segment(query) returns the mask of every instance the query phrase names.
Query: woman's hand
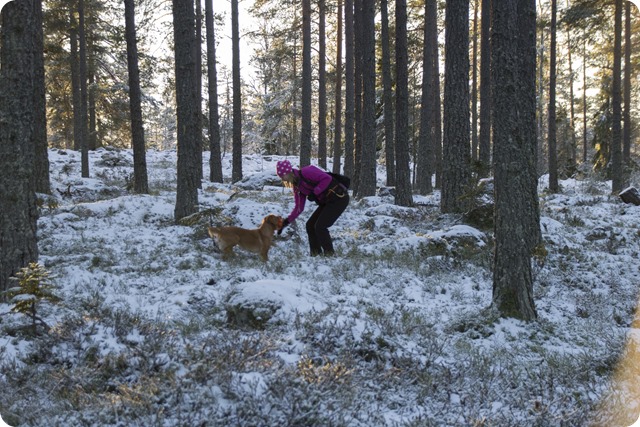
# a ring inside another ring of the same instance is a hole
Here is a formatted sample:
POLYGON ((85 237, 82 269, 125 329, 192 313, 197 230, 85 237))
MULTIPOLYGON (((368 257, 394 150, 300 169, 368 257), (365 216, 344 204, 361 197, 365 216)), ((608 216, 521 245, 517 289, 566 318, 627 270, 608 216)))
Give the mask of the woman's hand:
POLYGON ((277 234, 280 235, 282 234, 282 232, 286 226, 287 227, 290 224, 288 220, 289 219, 284 219, 284 222, 283 220, 282 225, 278 231, 277 234))

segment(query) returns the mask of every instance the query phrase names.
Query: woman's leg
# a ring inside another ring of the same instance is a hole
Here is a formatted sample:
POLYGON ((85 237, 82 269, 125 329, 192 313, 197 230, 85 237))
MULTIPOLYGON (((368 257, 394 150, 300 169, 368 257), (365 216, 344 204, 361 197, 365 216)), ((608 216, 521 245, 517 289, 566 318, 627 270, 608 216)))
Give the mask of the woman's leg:
POLYGON ((322 254, 322 247, 318 239, 316 232, 316 228, 317 222, 323 211, 326 206, 319 206, 314 212, 306 223, 306 229, 308 236, 310 251, 311 256, 316 256, 322 254))
POLYGON ((332 255, 334 252, 332 241, 328 228, 332 226, 346 208, 349 202, 349 196, 345 195, 344 197, 340 198, 337 197, 329 203, 325 205, 321 212, 315 211, 313 216, 318 212, 318 216, 314 223, 315 229, 315 236, 319 245, 325 255, 332 255))

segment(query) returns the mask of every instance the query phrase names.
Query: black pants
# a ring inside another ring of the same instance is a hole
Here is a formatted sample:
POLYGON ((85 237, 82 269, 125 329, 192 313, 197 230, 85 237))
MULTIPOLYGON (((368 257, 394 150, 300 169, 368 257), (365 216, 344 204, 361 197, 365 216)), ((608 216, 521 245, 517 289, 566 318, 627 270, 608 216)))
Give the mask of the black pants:
POLYGON ((349 204, 349 195, 345 192, 342 197, 335 196, 327 203, 319 206, 306 223, 306 228, 309 241, 311 256, 322 255, 332 255, 334 251, 332 240, 328 228, 332 226, 349 204))

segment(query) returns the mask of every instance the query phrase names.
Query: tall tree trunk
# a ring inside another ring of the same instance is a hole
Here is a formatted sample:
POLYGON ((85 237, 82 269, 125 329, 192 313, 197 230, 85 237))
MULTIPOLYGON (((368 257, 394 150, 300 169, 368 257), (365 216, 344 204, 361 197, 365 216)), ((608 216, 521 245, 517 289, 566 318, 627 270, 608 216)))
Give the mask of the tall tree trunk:
POLYGON ((3 6, 0 16, 0 170, 0 237, 0 301, 5 299, 4 291, 12 287, 10 278, 23 267, 38 260, 37 233, 37 220, 38 216, 34 184, 32 177, 35 159, 35 148, 33 142, 36 126, 42 126, 41 122, 35 119, 34 80, 36 74, 35 69, 38 63, 36 56, 43 54, 37 51, 39 45, 36 40, 38 33, 37 13, 38 3, 31 0, 14 0, 3 6))
POLYGON ((175 70, 177 117, 178 156, 177 167, 177 190, 174 216, 176 222, 198 211, 198 178, 197 165, 192 164, 196 157, 193 153, 201 150, 201 136, 199 129, 200 112, 198 108, 196 78, 200 71, 196 69, 196 60, 194 56, 196 49, 194 5, 192 0, 173 0, 173 9, 175 64, 175 70))
POLYGON ((353 153, 354 159, 354 170, 351 182, 351 187, 356 197, 359 191, 359 187, 361 168, 361 159, 363 132, 362 107, 362 71, 363 53, 362 40, 363 36, 362 11, 363 0, 354 0, 354 96, 354 118, 355 124, 354 147, 353 153))
POLYGON ((355 168, 353 152, 354 152, 355 114, 355 101, 354 97, 355 89, 355 75, 354 64, 355 60, 354 43, 354 15, 353 0, 345 0, 344 7, 345 5, 345 130, 344 157, 344 174, 353 178, 355 168))
POLYGON ((376 10, 374 1, 363 1, 362 6, 362 85, 363 89, 362 120, 362 137, 360 171, 360 180, 357 195, 361 197, 374 196, 376 191, 376 118, 375 113, 376 99, 375 28, 375 20, 376 10))
POLYGON ((442 142, 443 138, 442 123, 442 112, 440 82, 440 65, 437 26, 437 1, 433 7, 434 13, 430 13, 432 25, 429 26, 435 29, 430 32, 431 36, 430 46, 432 47, 433 65, 433 95, 432 100, 433 104, 432 127, 434 134, 431 144, 433 151, 433 159, 434 165, 432 168, 436 174, 436 188, 442 188, 443 164, 443 151, 442 142))
POLYGON ((587 59, 586 44, 586 36, 583 39, 583 89, 582 94, 583 116, 583 163, 587 163, 588 159, 588 143, 587 120, 587 94, 586 96, 587 88, 587 64, 586 57, 587 59))
POLYGON ((80 107, 80 131, 81 153, 81 176, 87 179, 90 175, 89 158, 88 153, 89 149, 88 134, 88 98, 87 75, 86 32, 85 23, 84 0, 78 0, 78 9, 79 23, 78 21, 79 51, 80 107))
POLYGON ((631 116, 630 112, 631 104, 631 75, 632 71, 631 60, 631 51, 632 47, 631 40, 631 2, 627 1, 625 3, 625 48, 624 55, 625 59, 624 74, 624 107, 623 118, 624 122, 623 135, 623 145, 622 164, 626 175, 626 168, 630 165, 631 159, 631 116))
POLYGON ((240 66, 239 22, 239 13, 238 0, 231 0, 232 12, 232 69, 233 91, 233 138, 232 148, 233 152, 232 167, 232 182, 237 182, 241 180, 243 176, 242 169, 242 108, 241 89, 240 66))
POLYGON ((473 38, 472 45, 472 81, 471 104, 471 157, 472 161, 477 162, 478 158, 478 109, 478 84, 477 80, 478 44, 478 16, 479 0, 474 0, 473 30, 472 34, 473 38))
POLYGON ((98 139, 97 126, 96 100, 95 67, 90 58, 88 65, 88 81, 89 85, 88 92, 88 142, 89 150, 94 150, 98 148, 101 143, 98 139))
POLYGON ((300 166, 303 167, 311 163, 311 140, 312 90, 311 49, 311 9, 310 0, 302 0, 302 12, 303 18, 302 22, 303 34, 303 49, 302 72, 302 107, 301 120, 300 166))
POLYGON ((394 133, 394 123, 393 116, 394 112, 393 99, 393 85, 391 65, 391 59, 388 8, 388 0, 381 0, 381 31, 382 53, 382 71, 383 93, 384 131, 385 136, 386 178, 386 186, 395 186, 396 181, 395 176, 395 156, 394 133))
POLYGON ((469 76, 469 0, 451 0, 446 3, 445 32, 445 73, 443 155, 443 172, 441 206, 442 212, 464 212, 469 204, 463 196, 469 191, 471 175, 470 171, 469 76))
POLYGON ((437 29, 434 25, 434 18, 436 18, 437 10, 436 0, 427 0, 425 3, 425 12, 423 42, 423 77, 421 99, 420 126, 419 140, 417 160, 416 188, 419 194, 425 195, 432 192, 432 179, 434 162, 433 157, 434 134, 433 123, 434 108, 432 99, 434 86, 433 48, 431 35, 435 30, 437 38, 437 29))
POLYGON ((577 162, 577 156, 576 151, 577 147, 577 143, 575 131, 575 106, 574 83, 574 77, 572 56, 573 52, 572 37, 570 29, 567 28, 567 55, 569 71, 569 87, 570 109, 570 141, 568 142, 570 145, 570 163, 572 170, 577 162))
POLYGON ((491 15, 491 4, 492 0, 481 0, 482 4, 481 15, 481 36, 480 81, 480 116, 479 151, 478 155, 480 172, 480 176, 488 176, 491 168, 491 115, 492 111, 491 90, 491 62, 490 37, 491 15))
POLYGON ((34 0, 34 14, 35 36, 34 77, 34 136, 35 152, 34 175, 34 188, 36 192, 41 193, 49 194, 51 190, 49 169, 46 116, 46 97, 45 90, 44 51, 43 27, 42 0, 34 0))
MULTIPOLYGON (((202 30, 202 4, 201 0, 195 0, 195 33, 196 43, 195 47, 196 71, 197 101, 198 114, 199 118, 198 123, 198 132, 202 134, 203 123, 202 112, 202 30)), ((204 147, 202 144, 198 151, 194 151, 195 160, 194 161, 196 170, 199 176, 197 183, 198 183, 198 188, 202 188, 203 172, 202 152, 203 152, 204 147)))
POLYGON ((492 306, 503 316, 531 320, 537 317, 533 297, 533 281, 531 269, 531 255, 536 238, 534 219, 538 211, 537 198, 531 196, 538 190, 535 175, 536 141, 536 97, 535 88, 536 28, 535 0, 519 0, 515 1, 493 1, 492 9, 491 59, 492 63, 494 155, 493 164, 495 175, 495 239, 493 293, 492 306))
POLYGON ((318 80, 319 87, 318 88, 318 157, 319 165, 326 170, 327 164, 327 109, 326 86, 326 39, 325 30, 326 22, 325 0, 319 0, 318 4, 319 12, 319 46, 318 59, 319 63, 318 80))
POLYGON ((341 169, 341 164, 342 118, 342 76, 343 72, 342 67, 343 13, 342 0, 338 0, 337 36, 336 51, 335 95, 334 134, 333 157, 333 173, 340 173, 341 169))
POLYGON ((622 0, 615 0, 614 51, 614 58, 612 88, 612 130, 611 153, 611 162, 612 190, 613 194, 617 194, 623 190, 624 182, 624 177, 622 163, 621 109, 622 105, 621 82, 622 39, 622 17, 623 5, 622 0))
POLYGON ((408 119, 409 110, 408 103, 408 61, 407 38, 407 5, 406 0, 396 0, 396 7, 395 11, 396 19, 396 112, 395 122, 396 128, 395 134, 396 138, 395 148, 396 152, 396 181, 395 204, 401 206, 413 206, 410 170, 408 119))
POLYGON ((215 29, 213 10, 213 0, 206 0, 205 8, 206 18, 206 30, 208 82, 209 112, 209 131, 210 159, 209 163, 210 169, 210 181, 222 183, 223 179, 221 156, 220 127, 219 123, 218 100, 217 75, 216 62, 215 29))
POLYGON ((140 194, 149 194, 147 174, 145 143, 141 103, 141 94, 138 61, 138 56, 135 21, 135 7, 134 0, 125 0, 125 22, 127 49, 127 57, 129 81, 130 116, 132 141, 134 164, 134 192, 140 194))
POLYGON ((556 42, 557 0, 551 0, 551 22, 550 35, 551 39, 550 46, 549 92, 548 117, 548 128, 549 172, 549 188, 550 192, 555 193, 559 192, 558 173, 557 148, 556 104, 556 52, 557 44, 556 42))
POLYGON ((70 57, 71 79, 72 100, 73 108, 73 151, 81 151, 82 147, 81 136, 81 105, 79 67, 78 38, 78 24, 75 16, 76 8, 72 5, 69 12, 70 16, 70 57))

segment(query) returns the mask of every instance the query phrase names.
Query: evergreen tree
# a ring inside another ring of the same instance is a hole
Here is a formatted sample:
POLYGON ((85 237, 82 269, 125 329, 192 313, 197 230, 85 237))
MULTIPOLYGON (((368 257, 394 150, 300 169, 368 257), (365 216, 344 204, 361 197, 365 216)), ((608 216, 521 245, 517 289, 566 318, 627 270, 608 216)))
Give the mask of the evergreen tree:
POLYGON ((363 90, 362 103, 362 131, 360 173, 360 177, 357 195, 361 197, 374 196, 376 189, 376 114, 375 110, 376 102, 375 47, 375 2, 369 2, 363 1, 361 15, 362 29, 362 86, 363 90))
POLYGON ((493 1, 492 8, 491 54, 493 93, 493 159, 495 194, 495 235, 493 293, 492 305, 502 316, 532 320, 537 317, 533 296, 533 281, 531 269, 531 258, 535 245, 540 242, 539 215, 537 196, 537 177, 535 173, 536 139, 536 95, 535 91, 536 23, 535 0, 518 0, 514 1, 493 1))
POLYGON ((223 182, 221 155, 220 130, 218 103, 218 89, 216 59, 216 49, 215 28, 213 8, 213 0, 206 0, 205 9, 207 56, 207 66, 208 74, 209 120, 210 182, 223 182))
POLYGON ((468 205, 464 194, 469 191, 471 175, 470 166, 469 81, 469 0, 452 0, 447 2, 445 28, 445 84, 444 105, 443 164, 442 191, 441 208, 443 212, 464 212, 468 205))
POLYGON ((145 139, 142 116, 141 95, 138 61, 138 54, 135 21, 135 7, 134 0, 125 0, 125 17, 127 48, 127 59, 129 74, 129 84, 131 127, 131 136, 133 149, 134 167, 134 173, 133 192, 140 194, 149 194, 147 173, 145 139))
POLYGON ((35 68, 42 65, 37 57, 43 53, 37 51, 42 46, 38 41, 38 18, 40 3, 32 0, 14 0, 4 6, 0 14, 0 170, 0 237, 0 292, 6 291, 10 286, 10 278, 22 268, 38 260, 37 233, 37 212, 33 173, 35 161, 34 128, 44 124, 35 118, 36 111, 34 82, 36 75, 42 73, 35 68))
POLYGON ((407 40, 407 7, 406 0, 396 0, 396 7, 395 11, 396 21, 396 102, 395 130, 396 140, 395 144, 396 156, 396 181, 395 204, 402 206, 413 206, 413 201, 410 174, 409 138, 408 119, 409 114, 408 95, 408 63, 407 40))
POLYGON ((395 176, 395 156, 394 133, 394 126, 393 85, 391 63, 391 57, 390 34, 388 11, 388 0, 381 0, 381 16, 382 66, 383 100, 383 108, 385 152, 386 162, 386 186, 395 186, 396 181, 395 176))
POLYGON ((174 216, 176 222, 198 211, 198 178, 197 165, 193 164, 195 158, 194 151, 201 152, 201 136, 198 123, 201 117, 197 94, 196 78, 200 75, 200 70, 196 70, 196 61, 194 57, 196 49, 194 5, 192 0, 173 0, 173 14, 175 53, 175 81, 176 89, 178 150, 177 171, 177 189, 174 216))

